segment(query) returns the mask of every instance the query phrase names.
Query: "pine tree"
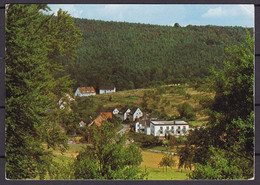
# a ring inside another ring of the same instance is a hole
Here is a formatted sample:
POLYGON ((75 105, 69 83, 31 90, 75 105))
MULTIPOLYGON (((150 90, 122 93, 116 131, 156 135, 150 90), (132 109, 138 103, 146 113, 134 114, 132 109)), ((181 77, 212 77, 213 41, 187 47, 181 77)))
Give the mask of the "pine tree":
MULTIPOLYGON (((53 15, 44 15, 43 11, 49 11, 48 5, 39 5, 13 4, 8 7, 6 22, 6 118, 6 151, 7 157, 6 166, 7 178, 12 179, 19 179, 34 178, 38 175, 41 179, 46 174, 51 157, 50 152, 44 149, 43 142, 47 143, 48 147, 54 148, 66 149, 67 143, 66 137, 63 135, 59 126, 59 121, 53 118, 53 113, 51 110, 56 108, 58 100, 57 91, 61 94, 66 90, 68 85, 67 81, 64 83, 56 75, 62 70, 61 66, 53 65, 53 53, 57 56, 67 56, 71 61, 73 58, 73 50, 67 53, 62 53, 66 47, 65 45, 57 44, 56 33, 49 34, 59 26, 67 26, 62 23, 53 26, 53 15)), ((75 40, 74 44, 78 43, 78 35, 71 34, 69 40, 75 40)), ((71 30, 76 29, 72 26, 71 30)), ((66 35, 66 31, 62 33, 66 35)))

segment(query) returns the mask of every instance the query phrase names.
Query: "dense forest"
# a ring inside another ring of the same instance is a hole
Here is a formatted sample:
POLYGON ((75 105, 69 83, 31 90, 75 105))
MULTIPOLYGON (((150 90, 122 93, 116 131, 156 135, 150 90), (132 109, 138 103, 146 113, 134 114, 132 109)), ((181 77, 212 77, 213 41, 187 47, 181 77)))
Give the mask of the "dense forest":
MULTIPOLYGON (((79 86, 93 86, 98 89, 101 85, 115 85, 118 90, 146 87, 154 83, 162 82, 167 83, 178 83, 190 81, 194 82, 202 79, 210 74, 211 66, 217 70, 222 69, 225 58, 225 48, 243 42, 246 29, 242 27, 201 26, 195 26, 189 25, 185 27, 181 27, 177 24, 174 26, 164 26, 118 22, 111 22, 83 19, 75 19, 75 25, 80 28, 82 35, 82 43, 77 52, 78 57, 75 64, 67 66, 67 71, 75 81, 73 88, 75 89, 79 86)), ((252 33, 254 29, 248 29, 252 33)))

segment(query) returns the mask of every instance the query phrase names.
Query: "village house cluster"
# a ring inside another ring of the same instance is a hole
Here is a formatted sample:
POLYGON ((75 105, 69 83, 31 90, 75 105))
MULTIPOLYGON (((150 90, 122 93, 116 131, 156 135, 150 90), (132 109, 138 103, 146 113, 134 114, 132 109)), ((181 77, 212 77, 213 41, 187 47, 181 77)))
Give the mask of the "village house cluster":
POLYGON ((136 107, 135 106, 132 110, 128 108, 123 108, 119 110, 116 108, 111 108, 104 110, 97 111, 99 115, 89 126, 93 124, 95 122, 97 126, 101 126, 101 121, 109 119, 107 118, 112 118, 112 115, 119 117, 122 121, 129 119, 129 121, 133 121, 135 124, 135 132, 142 133, 148 135, 158 136, 164 139, 165 135, 172 135, 181 136, 186 135, 188 134, 189 126, 188 122, 180 120, 167 121, 163 120, 158 120, 155 116, 151 116, 148 114, 142 112, 140 108, 136 107), (102 115, 106 115, 107 116, 102 116, 102 115), (99 117, 103 117, 103 119, 101 118, 99 117))
MULTIPOLYGON (((150 115, 146 113, 143 113, 139 107, 135 107, 131 109, 126 107, 121 109, 113 108, 101 109, 96 111, 97 115, 96 119, 94 119, 91 123, 87 124, 82 121, 79 124, 80 127, 91 126, 94 124, 100 127, 103 121, 105 121, 113 117, 113 115, 121 119, 123 123, 126 120, 133 121, 135 126, 135 132, 142 133, 148 135, 159 136, 159 138, 163 138, 167 135, 173 135, 180 136, 187 135, 190 128, 188 122, 180 120, 166 121, 157 119, 157 117, 150 115)), ((75 96, 84 97, 89 96, 96 95, 96 90, 92 87, 78 87, 75 93, 75 96)), ((116 92, 116 88, 112 86, 105 86, 99 88, 99 94, 109 93, 116 92)), ((60 108, 64 109, 67 104, 64 98, 61 98, 59 102, 60 108)), ((66 93, 66 97, 71 101, 75 101, 73 97, 68 93, 66 93)))

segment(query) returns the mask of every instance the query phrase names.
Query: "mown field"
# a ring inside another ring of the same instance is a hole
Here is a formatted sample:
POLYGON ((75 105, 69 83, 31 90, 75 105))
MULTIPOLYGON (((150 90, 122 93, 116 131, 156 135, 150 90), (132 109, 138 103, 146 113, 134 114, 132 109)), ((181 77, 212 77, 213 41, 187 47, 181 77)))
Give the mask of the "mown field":
POLYGON ((147 151, 142 151, 143 161, 141 164, 141 168, 149 173, 147 181, 148 180, 183 180, 188 179, 187 176, 187 175, 190 171, 188 170, 178 169, 178 164, 179 158, 178 156, 174 156, 174 158, 176 161, 176 163, 174 167, 170 168, 168 167, 166 173, 166 169, 162 167, 159 167, 159 164, 164 154, 160 153, 156 153, 147 151))

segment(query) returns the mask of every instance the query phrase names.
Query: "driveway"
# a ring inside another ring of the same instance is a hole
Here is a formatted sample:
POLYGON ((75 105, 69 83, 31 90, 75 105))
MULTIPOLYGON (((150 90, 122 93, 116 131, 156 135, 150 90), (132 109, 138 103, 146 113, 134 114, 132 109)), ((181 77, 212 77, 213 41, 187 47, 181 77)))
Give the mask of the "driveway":
POLYGON ((122 124, 123 128, 119 131, 116 133, 122 135, 127 131, 130 130, 130 125, 128 124, 122 124))

